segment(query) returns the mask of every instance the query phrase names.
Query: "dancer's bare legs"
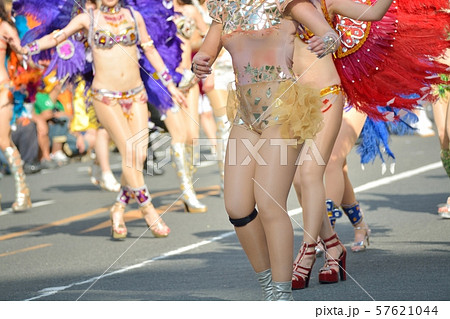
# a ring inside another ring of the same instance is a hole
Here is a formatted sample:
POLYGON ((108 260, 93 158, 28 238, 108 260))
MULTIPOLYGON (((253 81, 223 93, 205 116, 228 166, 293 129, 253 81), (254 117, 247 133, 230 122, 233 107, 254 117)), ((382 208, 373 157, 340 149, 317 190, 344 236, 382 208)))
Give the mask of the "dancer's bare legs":
MULTIPOLYGON (((328 220, 325 200, 329 196, 325 191, 323 178, 328 161, 331 155, 332 150, 341 125, 343 104, 344 102, 342 94, 331 99, 332 105, 324 114, 324 125, 321 131, 320 130, 309 149, 308 152, 312 159, 299 163, 294 180, 294 186, 300 203, 303 209, 303 227, 304 231, 303 240, 308 246, 317 243, 318 236, 324 239, 330 238, 335 234, 328 220), (318 152, 314 152, 314 148, 317 148, 318 152)), ((304 255, 301 265, 307 268, 311 267, 316 257, 312 254, 304 255)), ((331 257, 338 258, 342 252, 340 245, 329 249, 328 252, 331 257)), ((299 251, 294 262, 298 263, 303 251, 299 251)))
POLYGON ((217 136, 217 146, 218 162, 220 178, 221 189, 225 188, 224 187, 224 168, 225 152, 228 138, 230 130, 230 123, 228 120, 226 109, 228 93, 228 90, 214 89, 205 93, 210 101, 214 114, 216 118, 217 136))
MULTIPOLYGON (((116 145, 122 157, 122 172, 121 181, 122 187, 129 187, 133 190, 137 190, 143 188, 145 184, 143 172, 143 164, 147 154, 146 149, 148 142, 148 126, 148 112, 146 104, 135 102, 131 109, 132 117, 127 119, 123 114, 123 111, 118 103, 111 105, 107 105, 99 101, 94 99, 94 107, 99 120, 110 136, 116 145), (138 135, 139 137, 141 154, 137 154, 137 151, 133 146, 130 151, 127 147, 130 140, 138 135)), ((163 237, 164 234, 168 234, 169 231, 166 225, 161 226, 164 230, 161 232, 152 228, 155 224, 159 227, 163 223, 150 200, 149 205, 142 206, 141 209, 147 224, 155 235, 163 237)), ((113 218, 120 224, 124 224, 123 219, 123 211, 118 210, 118 214, 113 218)))
POLYGON ((95 152, 97 160, 102 172, 111 172, 110 164, 109 147, 110 138, 108 132, 103 128, 99 128, 97 131, 97 136, 95 146, 95 152))
POLYGON ((11 131, 10 123, 13 113, 13 109, 8 97, 8 90, 1 92, 0 90, 0 147, 2 151, 11 146, 12 141, 10 137, 11 131))
MULTIPOLYGON (((436 125, 438 132, 440 145, 441 149, 440 156, 445 170, 448 176, 450 177, 450 133, 450 93, 448 90, 443 97, 442 95, 438 100, 433 106, 434 121, 436 125)), ((442 217, 446 218, 450 218, 450 195, 445 204, 440 204, 438 210, 442 217)))
POLYGON ((92 172, 91 181, 95 184, 99 183, 101 187, 107 190, 111 191, 118 192, 120 188, 120 185, 115 178, 111 170, 110 163, 110 150, 109 145, 110 141, 110 137, 107 131, 103 128, 96 129, 95 152, 96 157, 92 172), (95 172, 98 168, 96 165, 97 163, 99 167, 101 172, 95 172))
POLYGON ((23 162, 19 152, 11 138, 11 128, 10 123, 13 113, 13 106, 10 99, 8 89, 2 89, 0 92, 0 147, 9 164, 11 172, 14 177, 15 183, 15 200, 12 206, 12 211, 22 211, 31 208, 30 191, 25 180, 26 178, 23 169, 23 162))
POLYGON ((196 83, 189 91, 187 95, 187 100, 188 108, 184 110, 183 114, 186 124, 187 131, 186 142, 193 145, 198 142, 200 126, 198 110, 199 93, 199 87, 196 83))
POLYGON ((287 145, 281 137, 279 125, 266 128, 260 136, 237 125, 231 129, 225 164, 225 186, 224 193, 226 211, 232 219, 241 219, 249 216, 257 205, 259 213, 255 219, 240 227, 235 227, 236 232, 242 246, 255 272, 259 273, 271 269, 273 282, 281 283, 290 282, 292 277, 292 271, 293 231, 291 222, 286 210, 287 198, 295 172, 295 163, 301 146, 296 148, 287 145), (258 151, 260 157, 254 158, 247 145, 255 145, 261 141, 265 142, 258 151), (271 146, 271 141, 277 142, 271 146))
MULTIPOLYGON (((325 173, 325 181, 327 197, 333 201, 337 207, 342 206, 349 207, 357 202, 354 194, 353 187, 348 177, 347 170, 347 165, 346 158, 354 146, 357 139, 364 125, 367 116, 353 108, 344 113, 341 127, 329 161, 325 173)), ((354 242, 357 243, 363 241, 369 230, 364 218, 359 223, 354 225, 355 229, 355 237, 354 242)))
POLYGON ((210 146, 214 147, 216 144, 216 136, 217 128, 213 113, 211 110, 206 110, 199 115, 200 119, 201 128, 202 128, 206 136, 210 141, 213 144, 210 146))
POLYGON ((442 150, 449 150, 450 140, 449 138, 450 134, 450 92, 446 92, 445 96, 439 98, 437 102, 433 105, 433 109, 434 121, 436 125, 438 132, 440 145, 442 150))
POLYGON ((194 85, 188 92, 186 97, 188 108, 173 107, 166 112, 166 116, 165 123, 172 138, 171 144, 172 158, 172 162, 177 172, 180 182, 180 187, 183 193, 182 199, 184 203, 187 212, 196 213, 202 213, 207 211, 207 207, 197 199, 194 187, 193 175, 195 171, 194 163, 194 143, 198 143, 199 133, 200 128, 199 123, 198 107, 199 91, 198 85, 194 85))

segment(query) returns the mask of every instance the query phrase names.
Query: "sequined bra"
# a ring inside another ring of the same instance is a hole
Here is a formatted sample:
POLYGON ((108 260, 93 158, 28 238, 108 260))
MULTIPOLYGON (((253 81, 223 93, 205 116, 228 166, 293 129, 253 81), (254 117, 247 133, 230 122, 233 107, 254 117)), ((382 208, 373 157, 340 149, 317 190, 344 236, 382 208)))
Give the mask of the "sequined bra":
POLYGON ((92 11, 90 13, 91 18, 91 22, 89 32, 89 45, 91 46, 94 44, 97 48, 104 49, 109 49, 118 44, 126 46, 130 46, 135 45, 139 42, 139 34, 138 30, 137 23, 133 9, 129 7, 134 23, 135 27, 131 27, 131 26, 121 30, 117 35, 109 31, 105 30, 94 30, 94 21, 92 11))
POLYGON ((260 31, 280 24, 283 17, 283 11, 292 0, 208 0, 207 6, 212 20, 223 24, 222 34, 230 34, 236 31, 260 31))

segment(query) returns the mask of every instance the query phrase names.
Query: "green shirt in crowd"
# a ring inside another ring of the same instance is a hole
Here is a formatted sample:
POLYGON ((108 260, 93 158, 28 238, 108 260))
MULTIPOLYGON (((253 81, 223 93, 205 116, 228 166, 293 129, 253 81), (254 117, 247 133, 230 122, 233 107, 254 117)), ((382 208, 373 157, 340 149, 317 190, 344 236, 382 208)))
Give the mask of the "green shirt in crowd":
POLYGON ((50 98, 49 95, 50 94, 39 92, 36 94, 34 108, 36 114, 38 114, 38 115, 47 110, 61 111, 65 111, 63 106, 60 101, 57 100, 55 104, 50 98))

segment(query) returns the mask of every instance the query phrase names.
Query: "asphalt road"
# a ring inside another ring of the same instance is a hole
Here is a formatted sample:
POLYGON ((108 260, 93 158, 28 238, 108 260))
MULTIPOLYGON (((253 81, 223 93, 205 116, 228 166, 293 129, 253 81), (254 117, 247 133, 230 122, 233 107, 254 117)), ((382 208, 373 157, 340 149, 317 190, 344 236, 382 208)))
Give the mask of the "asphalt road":
MULTIPOLYGON (((115 199, 116 194, 101 190, 89 182, 88 163, 76 162, 66 166, 27 177, 35 207, 24 213, 11 213, 9 208, 14 199, 13 180, 11 176, 5 176, 0 183, 3 211, 0 215, 0 301, 38 300, 43 301, 247 301, 260 300, 260 291, 249 263, 227 218, 220 192, 217 165, 207 165, 198 169, 195 186, 200 196, 210 209, 204 214, 187 214, 177 199, 180 195, 174 169, 168 164, 163 176, 145 176, 154 198, 154 205, 165 212, 164 219, 173 231, 167 239, 156 239, 148 232, 135 204, 131 205, 126 216, 129 236, 125 242, 110 241, 108 209, 115 199)), ((397 158, 395 172, 382 175, 379 160, 362 170, 355 149, 349 157, 350 176, 368 223, 372 231, 371 244, 366 252, 356 254, 350 253, 347 260, 348 281, 330 285, 319 285, 317 272, 324 262, 317 259, 308 290, 294 291, 294 299, 304 301, 450 301, 450 220, 439 219, 436 205, 444 202, 450 193, 450 183, 440 162, 438 137, 393 136, 392 148, 397 158)), ((301 214, 295 195, 291 192, 288 205, 292 218, 297 250, 302 239, 301 214)), ((345 244, 350 245, 353 239, 353 230, 348 220, 342 218, 337 221, 336 229, 345 244)), ((114 153, 111 159, 116 176, 120 173, 120 158, 114 153)))

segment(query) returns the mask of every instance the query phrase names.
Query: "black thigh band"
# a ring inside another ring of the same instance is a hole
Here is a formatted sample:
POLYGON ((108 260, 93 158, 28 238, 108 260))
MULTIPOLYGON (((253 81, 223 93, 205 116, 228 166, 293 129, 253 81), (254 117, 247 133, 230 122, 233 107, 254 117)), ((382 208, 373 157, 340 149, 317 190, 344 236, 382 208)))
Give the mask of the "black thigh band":
POLYGON ((246 225, 256 218, 258 212, 255 208, 251 214, 243 218, 235 219, 229 218, 230 222, 236 227, 241 227, 246 225))

